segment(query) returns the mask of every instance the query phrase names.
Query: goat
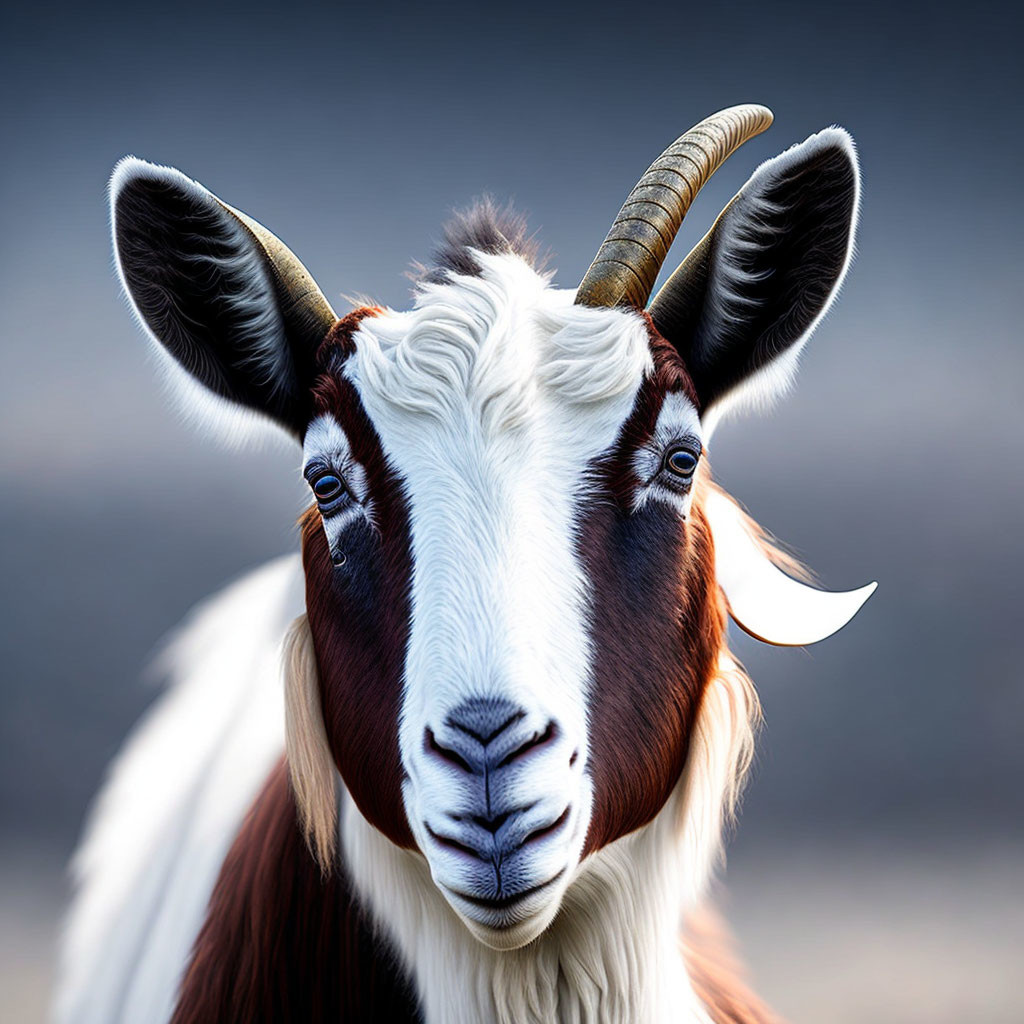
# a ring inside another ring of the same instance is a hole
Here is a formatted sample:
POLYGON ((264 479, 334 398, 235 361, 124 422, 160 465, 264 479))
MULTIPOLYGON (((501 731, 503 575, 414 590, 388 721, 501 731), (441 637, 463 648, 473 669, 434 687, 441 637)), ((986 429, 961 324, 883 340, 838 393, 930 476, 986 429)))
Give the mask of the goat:
POLYGON ((178 171, 126 157, 111 178, 113 240, 120 277, 138 320, 193 399, 216 412, 267 419, 297 440, 312 502, 301 518, 302 555, 265 566, 202 609, 173 651, 171 688, 128 744, 96 809, 77 863, 79 892, 69 918, 56 1015, 64 1022, 351 1021, 616 1021, 762 1022, 775 1019, 750 992, 699 915, 749 758, 760 706, 750 680, 727 649, 726 616, 766 643, 801 645, 822 640, 851 619, 875 586, 837 595, 809 588, 709 474, 706 446, 723 412, 770 399, 788 387, 801 347, 832 301, 850 261, 860 186, 852 141, 831 127, 761 165, 649 304, 657 273, 697 191, 735 148, 770 125, 767 109, 747 104, 710 116, 670 145, 634 187, 578 289, 553 288, 517 217, 486 204, 454 221, 408 312, 363 306, 339 319, 309 273, 273 234, 178 171))

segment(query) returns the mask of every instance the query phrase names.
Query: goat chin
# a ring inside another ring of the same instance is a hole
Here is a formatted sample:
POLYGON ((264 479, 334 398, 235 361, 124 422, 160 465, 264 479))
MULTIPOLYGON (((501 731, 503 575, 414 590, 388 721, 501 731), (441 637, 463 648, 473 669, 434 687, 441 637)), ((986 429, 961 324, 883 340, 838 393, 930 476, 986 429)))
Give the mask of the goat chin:
POLYGON ((506 928, 495 928, 482 924, 463 914, 458 915, 474 938, 485 946, 499 952, 515 950, 527 945, 533 941, 548 928, 559 912, 565 888, 556 897, 548 900, 542 909, 523 920, 506 928))

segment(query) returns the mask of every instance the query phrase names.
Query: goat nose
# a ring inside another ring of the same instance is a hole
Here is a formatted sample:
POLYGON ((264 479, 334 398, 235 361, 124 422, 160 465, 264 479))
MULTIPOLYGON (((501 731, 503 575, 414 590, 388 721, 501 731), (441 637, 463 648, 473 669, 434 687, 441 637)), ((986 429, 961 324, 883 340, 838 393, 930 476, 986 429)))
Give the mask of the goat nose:
POLYGON ((553 721, 539 728, 531 724, 524 709, 504 698, 470 698, 451 711, 443 721, 443 726, 437 734, 429 727, 425 730, 424 746, 427 752, 472 774, 486 778, 556 738, 557 729, 553 721))
POLYGON ((569 756, 569 739, 555 721, 503 698, 477 697, 464 700, 437 723, 437 733, 430 727, 425 728, 424 751, 436 769, 446 764, 443 786, 433 792, 438 804, 427 810, 422 820, 430 847, 469 864, 476 892, 463 898, 488 906, 502 904, 530 887, 529 873, 548 862, 567 840, 573 822, 570 783, 577 752, 569 756))
POLYGON ((463 733, 485 747, 497 739, 525 716, 525 712, 510 701, 500 698, 471 698, 452 711, 447 718, 447 723, 450 727, 463 733))

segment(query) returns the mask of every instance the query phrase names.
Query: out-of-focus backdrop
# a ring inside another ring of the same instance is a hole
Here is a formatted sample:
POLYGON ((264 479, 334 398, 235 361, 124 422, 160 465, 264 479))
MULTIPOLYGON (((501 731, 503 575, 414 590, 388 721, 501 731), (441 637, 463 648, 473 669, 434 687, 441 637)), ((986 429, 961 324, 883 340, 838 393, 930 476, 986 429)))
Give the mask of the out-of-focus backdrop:
POLYGON ((303 503, 295 453, 286 446, 226 451, 183 423, 167 402, 146 345, 124 307, 112 272, 104 189, 112 164, 126 152, 178 166, 282 235, 342 310, 349 295, 404 305, 409 261, 427 256, 449 210, 484 191, 515 200, 553 251, 561 285, 577 283, 630 186, 664 144, 709 112, 737 102, 760 101, 776 110, 775 128, 739 151, 700 196, 668 264, 673 267, 758 163, 823 126, 840 122, 857 138, 866 186, 857 257, 841 300, 807 351, 796 391, 773 413, 723 426, 711 451, 719 478, 837 590, 879 579, 879 592, 843 634, 806 652, 736 642, 762 693, 767 723, 726 878, 725 901, 760 989, 796 1024, 1020 1022, 1024 1017, 1019 971, 1024 951, 1024 714, 1022 605, 1024 492, 1021 194, 1021 22, 1009 5, 857 4, 540 4, 517 0, 497 5, 208 4, 20 5, 3 13, 0 90, 3 118, 0 356, 0 990, 5 1021, 43 1019, 67 859, 106 764, 157 690, 143 676, 151 651, 194 603, 259 561, 298 546, 293 522, 303 503))

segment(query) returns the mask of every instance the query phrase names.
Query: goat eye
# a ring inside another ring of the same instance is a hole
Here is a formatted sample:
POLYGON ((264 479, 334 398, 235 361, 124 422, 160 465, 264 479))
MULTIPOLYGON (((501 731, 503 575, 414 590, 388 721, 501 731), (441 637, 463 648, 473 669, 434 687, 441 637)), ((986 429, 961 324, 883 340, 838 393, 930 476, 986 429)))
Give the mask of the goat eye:
POLYGON ((316 499, 321 502, 329 502, 338 496, 342 491, 344 486, 340 478, 334 474, 326 473, 319 476, 310 483, 316 499))
POLYGON ((665 461, 665 465, 669 472, 682 479, 688 479, 692 477, 698 465, 699 456, 687 448, 678 448, 669 452, 665 461))

